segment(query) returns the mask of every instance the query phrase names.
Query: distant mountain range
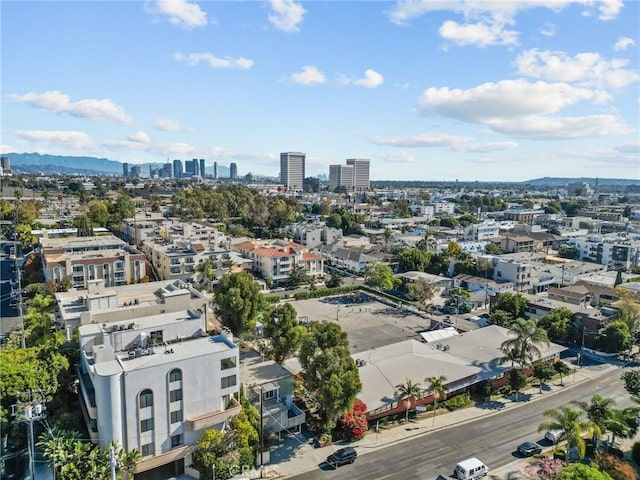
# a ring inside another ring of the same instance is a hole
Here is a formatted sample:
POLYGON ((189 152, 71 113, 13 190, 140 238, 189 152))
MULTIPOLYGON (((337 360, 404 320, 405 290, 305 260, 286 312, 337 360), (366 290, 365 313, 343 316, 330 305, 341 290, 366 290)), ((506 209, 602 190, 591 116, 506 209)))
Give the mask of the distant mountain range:
MULTIPOLYGON (((104 158, 77 156, 63 156, 34 153, 8 153, 1 155, 9 157, 12 171, 27 173, 33 173, 42 172, 46 174, 85 175, 93 176, 102 175, 123 176, 123 162, 111 160, 104 158)), ((220 178, 229 177, 229 167, 218 165, 218 173, 220 178)), ((158 165, 163 162, 153 162, 155 163, 134 164, 140 166, 143 172, 148 175, 150 165, 158 165)), ((209 165, 206 169, 207 174, 213 175, 213 167, 209 165)))
MULTIPOLYGON (((111 160, 105 158, 74 156, 63 156, 33 153, 10 153, 1 155, 9 157, 12 171, 30 173, 42 172, 48 174, 87 175, 105 175, 122 176, 123 170, 123 162, 111 160)), ((589 178, 585 177, 570 178, 558 177, 544 177, 520 182, 498 182, 503 184, 512 183, 550 187, 565 187, 570 183, 583 182, 595 187, 596 183, 600 186, 623 186, 640 184, 640 179, 589 178)), ((220 178, 229 178, 229 167, 219 165, 218 174, 220 178)), ((148 175, 150 165, 158 165, 163 162, 153 162, 155 163, 135 164, 140 166, 143 172, 148 175)), ((399 181, 378 181, 373 183, 381 185, 388 182, 394 184, 399 181)), ((207 175, 213 175, 213 167, 209 166, 206 170, 207 175)), ((495 182, 477 182, 481 183, 497 183, 495 182)))

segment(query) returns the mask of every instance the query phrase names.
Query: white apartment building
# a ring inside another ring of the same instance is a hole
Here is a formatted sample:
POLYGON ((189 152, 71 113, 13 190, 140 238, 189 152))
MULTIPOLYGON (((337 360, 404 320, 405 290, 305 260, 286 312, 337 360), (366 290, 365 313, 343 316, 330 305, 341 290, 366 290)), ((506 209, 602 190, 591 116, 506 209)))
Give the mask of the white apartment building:
POLYGON ((228 421, 241 410, 238 399, 239 383, 239 351, 228 333, 209 337, 203 330, 203 317, 197 311, 187 310, 138 318, 130 321, 88 324, 79 327, 80 361, 78 368, 81 404, 91 440, 106 449, 111 441, 117 441, 126 451, 139 450, 143 459, 136 464, 135 475, 136 480, 150 480, 174 478, 182 474, 191 465, 190 448, 208 428, 220 430, 228 428, 228 421))
MULTIPOLYGON (((208 324, 212 321, 213 315, 208 308, 209 298, 198 290, 179 280, 175 281, 168 281, 146 282, 106 288, 104 280, 90 280, 85 291, 72 290, 55 293, 58 312, 56 320, 67 333, 69 342, 71 338, 71 332, 78 326, 93 323, 102 323, 116 321, 124 321, 138 318, 190 309, 195 310, 203 310, 208 324)), ((208 331, 214 330, 212 325, 202 325, 208 331)))
POLYGON ((585 237, 573 238, 568 241, 569 244, 575 246, 580 260, 590 261, 607 266, 614 269, 622 268, 628 269, 640 266, 640 236, 622 236, 614 234, 612 235, 597 235, 585 237))
POLYGON ((138 282, 147 277, 144 254, 120 239, 112 235, 105 235, 96 237, 50 238, 44 237, 39 240, 42 250, 41 256, 45 281, 60 283, 65 276, 70 279, 73 288, 85 289, 90 280, 104 279, 106 286, 115 286, 138 282))
POLYGON ((488 241, 494 238, 499 237, 500 233, 500 224, 492 220, 488 220, 477 224, 471 224, 464 228, 464 240, 488 241))
POLYGON ((332 243, 342 238, 343 234, 341 229, 331 227, 321 224, 297 223, 289 226, 288 230, 293 234, 293 240, 305 246, 310 250, 318 248, 323 244, 332 243))
POLYGON ((285 152, 280 154, 280 181, 285 186, 288 191, 303 191, 303 183, 305 176, 305 162, 306 154, 298 152, 285 152))
POLYGON ((455 212, 455 204, 451 202, 445 201, 437 201, 432 203, 434 210, 434 214, 447 215, 453 215, 455 212))
POLYGON ((322 255, 310 252, 305 246, 287 240, 275 239, 273 240, 249 240, 233 245, 234 250, 238 252, 245 258, 250 259, 253 263, 252 270, 265 278, 270 278, 275 284, 286 282, 295 267, 302 266, 310 277, 321 277, 324 273, 324 263, 322 255))
POLYGON ((496 257, 496 261, 494 265, 494 270, 493 279, 497 282, 512 282, 514 291, 519 292, 524 292, 528 293, 531 289, 531 272, 532 268, 530 264, 526 262, 520 262, 512 260, 506 261, 496 257))

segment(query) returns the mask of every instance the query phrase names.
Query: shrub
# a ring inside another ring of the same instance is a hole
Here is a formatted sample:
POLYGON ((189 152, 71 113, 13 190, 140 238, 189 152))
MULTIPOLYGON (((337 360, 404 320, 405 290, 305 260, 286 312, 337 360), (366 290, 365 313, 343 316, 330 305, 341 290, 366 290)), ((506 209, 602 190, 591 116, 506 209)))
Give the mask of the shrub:
POLYGON ((366 414, 367 408, 365 403, 358 399, 357 398, 352 409, 338 421, 339 432, 347 439, 351 441, 357 440, 363 437, 368 429, 367 417, 366 414))
POLYGON ((636 442, 633 444, 632 451, 632 457, 634 461, 638 464, 640 464, 640 442, 636 442))
POLYGON ((472 402, 469 393, 464 393, 446 400, 442 404, 447 410, 451 411, 469 406, 472 402))
POLYGON ((615 480, 637 480, 638 477, 633 467, 626 460, 620 459, 613 455, 607 453, 597 452, 595 455, 595 460, 600 470, 606 472, 615 480))

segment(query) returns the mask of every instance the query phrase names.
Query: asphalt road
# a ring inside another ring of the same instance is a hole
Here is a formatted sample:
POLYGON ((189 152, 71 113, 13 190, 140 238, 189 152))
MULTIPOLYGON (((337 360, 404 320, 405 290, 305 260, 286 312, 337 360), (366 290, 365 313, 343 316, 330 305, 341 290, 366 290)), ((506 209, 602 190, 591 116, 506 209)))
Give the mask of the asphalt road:
POLYGON ((9 332, 19 324, 19 320, 17 317, 19 311, 15 308, 11 307, 10 301, 11 297, 11 280, 15 280, 15 274, 11 270, 11 265, 15 264, 15 260, 10 259, 9 254, 10 248, 14 246, 14 242, 4 239, 0 240, 0 333, 4 335, 9 332))
MULTIPOLYGON (((456 462, 476 455, 491 469, 498 469, 519 458, 515 452, 517 445, 525 441, 539 442, 544 445, 543 434, 537 432, 538 423, 545 420, 543 413, 546 409, 567 405, 573 400, 589 400, 596 394, 616 400, 618 407, 631 405, 631 400, 619 378, 623 370, 618 368, 600 377, 516 408, 507 410, 503 413, 480 418, 471 422, 422 436, 366 454, 364 450, 353 465, 346 465, 336 470, 323 470, 320 464, 316 470, 290 478, 310 480, 315 479, 330 479, 369 480, 373 479, 398 480, 415 479, 434 480, 439 474, 450 475, 456 462)), ((570 375, 564 380, 568 385, 572 380, 570 375)), ((589 368, 605 368, 599 366, 589 368)))

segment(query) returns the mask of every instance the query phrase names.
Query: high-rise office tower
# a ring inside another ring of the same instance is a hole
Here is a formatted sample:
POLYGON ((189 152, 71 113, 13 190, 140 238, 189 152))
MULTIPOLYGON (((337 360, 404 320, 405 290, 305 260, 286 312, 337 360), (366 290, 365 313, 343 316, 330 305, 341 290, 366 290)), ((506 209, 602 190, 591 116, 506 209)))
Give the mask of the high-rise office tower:
POLYGON ((141 167, 138 165, 132 165, 130 173, 131 177, 136 178, 140 178, 141 176, 141 167))
POLYGON ((181 178, 183 174, 183 165, 182 161, 178 159, 174 159, 173 162, 173 174, 174 178, 181 178))
POLYGON ((237 179, 238 174, 237 169, 237 164, 232 162, 231 164, 230 162, 230 179, 233 180, 237 179))
POLYGON ((346 161, 347 165, 353 165, 353 189, 356 191, 362 191, 370 189, 370 159, 347 159, 346 161))
MULTIPOLYGON (((123 177, 127 178, 128 176, 129 178, 129 164, 127 163, 123 163, 123 177)), ((4 165, 3 168, 4 170, 4 165)))
POLYGON ((193 176, 199 176, 200 174, 199 162, 198 159, 192 159, 192 168, 193 176))
POLYGON ((203 178, 205 178, 206 174, 205 165, 205 159, 200 159, 199 162, 200 166, 199 171, 200 169, 200 176, 203 178))
POLYGON ((213 166, 213 176, 214 180, 217 180, 218 178, 218 165, 217 161, 214 161, 213 166))
POLYGON ((190 177, 194 175, 193 164, 194 163, 190 160, 186 160, 185 162, 184 169, 185 167, 184 173, 184 177, 190 178, 190 177))
POLYGON ((156 164, 153 164, 149 165, 149 174, 150 178, 158 178, 160 175, 160 166, 156 164))
POLYGON ((303 183, 305 176, 305 153, 295 152, 285 152, 280 154, 280 164, 281 168, 280 175, 280 180, 287 190, 298 191, 302 191, 303 187, 303 183))
POLYGON ((168 162, 164 164, 163 164, 162 168, 160 172, 160 176, 163 178, 172 178, 173 174, 172 164, 168 162))
POLYGON ((353 165, 343 165, 337 164, 329 166, 329 190, 332 191, 339 187, 345 187, 347 191, 352 191, 353 187, 354 169, 353 165))

